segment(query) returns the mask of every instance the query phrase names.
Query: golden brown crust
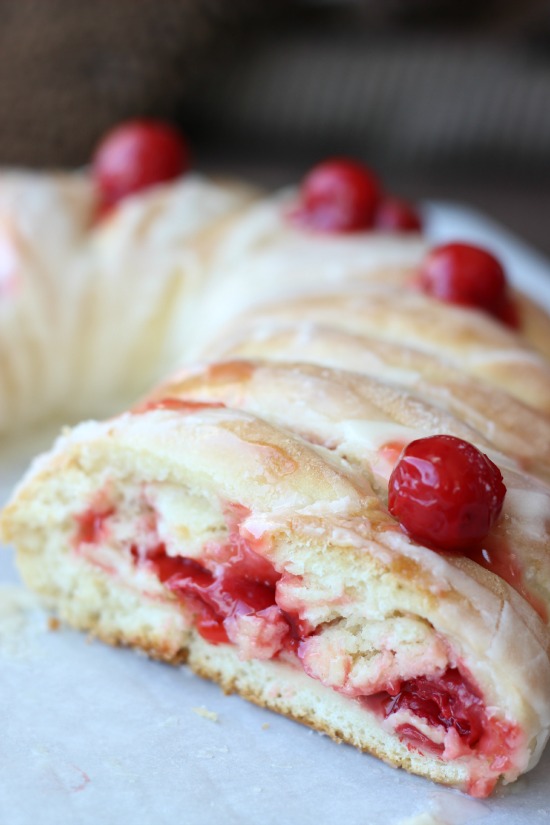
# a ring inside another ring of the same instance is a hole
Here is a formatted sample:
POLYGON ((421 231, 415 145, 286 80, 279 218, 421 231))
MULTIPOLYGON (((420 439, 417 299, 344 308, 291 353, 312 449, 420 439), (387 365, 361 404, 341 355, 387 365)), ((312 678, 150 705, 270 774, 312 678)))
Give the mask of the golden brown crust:
MULTIPOLYGON (((357 372, 391 384, 396 384, 430 404, 446 410, 474 429, 503 453, 514 456, 525 469, 547 479, 550 474, 550 417, 547 412, 529 406, 502 387, 492 386, 447 361, 435 352, 427 353, 396 342, 388 342, 321 323, 277 321, 266 324, 259 318, 245 322, 208 354, 218 358, 235 359, 258 359, 285 363, 299 361, 357 372)), ((193 369, 174 376, 154 391, 154 397, 171 392, 182 393, 193 377, 193 369)), ((215 363, 209 366, 213 386, 229 379, 227 366, 216 367, 215 363)))
POLYGON ((504 390, 525 403, 548 414, 550 410, 550 365, 538 354, 527 346, 521 337, 483 313, 441 303, 420 293, 398 292, 390 289, 366 288, 352 296, 337 294, 308 297, 261 309, 239 318, 218 336, 217 354, 223 353, 225 345, 245 326, 254 326, 261 341, 262 334, 269 336, 271 326, 283 323, 321 325, 331 329, 372 338, 386 343, 409 347, 443 359, 449 366, 504 390))

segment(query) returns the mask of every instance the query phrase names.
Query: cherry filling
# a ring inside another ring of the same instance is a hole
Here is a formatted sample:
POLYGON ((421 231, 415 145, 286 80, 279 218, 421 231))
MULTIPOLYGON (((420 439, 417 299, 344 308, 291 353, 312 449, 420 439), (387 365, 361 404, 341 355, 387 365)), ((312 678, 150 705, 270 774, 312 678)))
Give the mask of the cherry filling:
MULTIPOLYGON (((168 554, 162 541, 147 549, 134 543, 128 548, 134 564, 151 568, 162 584, 192 609, 197 631, 210 644, 235 643, 244 658, 273 658, 283 650, 295 652, 300 660, 300 642, 315 631, 296 611, 288 612, 277 605, 277 585, 282 577, 269 561, 255 551, 239 532, 239 526, 247 511, 236 505, 226 507, 226 518, 229 534, 225 543, 206 543, 202 560, 168 554)), ((480 693, 457 668, 449 667, 439 678, 421 676, 387 685, 386 691, 356 697, 370 711, 385 719, 404 712, 409 715, 395 719, 395 732, 408 747, 449 759, 478 754, 489 757, 491 772, 480 780, 473 778, 469 792, 481 797, 490 793, 499 774, 512 768, 512 756, 521 734, 516 725, 489 718, 480 693), (433 739, 426 727, 434 730, 433 739)), ((94 545, 109 537, 109 519, 116 514, 113 507, 95 505, 76 518, 75 548, 82 544, 94 545)))
MULTIPOLYGON (((273 658, 284 648, 296 652, 300 641, 311 631, 298 617, 278 607, 276 599, 276 586, 281 576, 267 559, 255 552, 247 541, 239 534, 239 525, 247 513, 246 509, 237 505, 228 505, 225 512, 229 535, 225 544, 210 542, 205 545, 204 559, 198 560, 183 556, 170 556, 161 540, 146 549, 134 543, 128 549, 135 566, 145 565, 154 571, 160 582, 194 610, 197 630, 211 644, 237 643, 241 654, 246 657, 273 658)), ((110 537, 109 519, 116 515, 114 507, 98 501, 76 517, 77 528, 74 540, 75 549, 89 556, 86 546, 101 544, 110 537)), ((210 406, 169 399, 160 402, 161 408, 170 409, 210 406)), ((102 566, 97 555, 91 559, 102 566)), ((154 518, 151 527, 155 531, 154 518)))
POLYGON ((237 617, 247 616, 257 617, 272 627, 276 626, 281 645, 290 634, 290 626, 286 617, 276 604, 275 589, 280 576, 271 564, 252 550, 241 537, 231 536, 228 544, 219 548, 224 559, 223 563, 214 564, 212 571, 196 560, 180 556, 174 557, 167 555, 164 544, 160 544, 143 555, 135 545, 130 548, 136 562, 149 564, 154 570, 160 581, 171 591, 193 606, 197 611, 196 628, 203 637, 212 644, 226 643, 233 641, 228 634, 229 622, 237 617))
POLYGON ((440 756, 445 759, 453 759, 475 754, 489 758, 488 768, 472 772, 467 789, 472 796, 485 797, 491 793, 500 774, 513 769, 513 755, 522 737, 520 728, 514 724, 489 717, 482 699, 477 690, 458 669, 449 667, 442 675, 436 678, 421 676, 401 682, 398 686, 371 696, 360 697, 361 703, 378 715, 388 719, 401 711, 407 711, 413 716, 402 722, 398 720, 394 730, 409 749, 440 756), (424 729, 426 724, 435 730, 444 730, 445 742, 434 741, 424 729))
MULTIPOLYGON (((464 745, 471 749, 479 742, 483 733, 485 714, 481 699, 456 668, 448 668, 442 676, 434 680, 423 676, 402 682, 397 693, 393 696, 387 693, 382 701, 385 719, 401 710, 407 710, 434 727, 441 726, 447 731, 453 728, 459 736, 464 745)), ((397 726, 396 731, 406 738, 424 745, 426 737, 411 724, 397 726)), ((429 746, 443 753, 444 745, 428 741, 429 746)))
POLYGON ((379 182, 370 169, 360 162, 349 158, 340 157, 327 159, 316 166, 306 175, 301 185, 298 202, 288 213, 289 220, 303 228, 326 233, 346 233, 373 229, 404 232, 421 230, 421 219, 415 209, 404 200, 384 195, 379 182))
POLYGON ((88 510, 76 517, 78 528, 76 539, 76 544, 94 544, 100 542, 104 537, 106 528, 105 523, 114 513, 114 509, 107 507, 102 509, 91 507, 88 510))

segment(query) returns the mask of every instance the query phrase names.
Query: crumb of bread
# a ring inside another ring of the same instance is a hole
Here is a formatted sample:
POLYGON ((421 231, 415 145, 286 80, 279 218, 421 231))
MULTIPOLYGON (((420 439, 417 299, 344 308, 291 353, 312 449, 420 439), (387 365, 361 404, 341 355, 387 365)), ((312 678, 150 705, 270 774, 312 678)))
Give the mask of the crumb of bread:
POLYGON ((192 711, 198 715, 213 722, 218 722, 218 715, 216 712, 208 710, 205 706, 200 706, 198 707, 193 707, 192 711))
POLYGON ((266 723, 268 722, 264 723, 263 723, 261 727, 262 727, 262 730, 268 730, 270 727, 270 723, 266 723))
POLYGON ((48 630, 52 631, 56 631, 60 629, 61 624, 58 618, 51 616, 48 619, 47 624, 48 630))

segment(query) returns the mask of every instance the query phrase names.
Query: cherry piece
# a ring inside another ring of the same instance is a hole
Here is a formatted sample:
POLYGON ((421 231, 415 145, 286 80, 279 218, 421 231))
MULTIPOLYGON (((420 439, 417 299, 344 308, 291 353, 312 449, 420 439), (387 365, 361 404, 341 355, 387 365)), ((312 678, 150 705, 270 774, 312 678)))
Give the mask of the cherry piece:
POLYGON ((391 197, 387 197, 382 200, 378 206, 375 216, 375 228, 386 231, 417 232, 422 230, 422 222, 420 217, 412 205, 402 199, 391 197))
POLYGON ((156 184, 172 180, 178 177, 189 168, 189 151, 185 140, 178 130, 169 124, 151 119, 137 119, 124 122, 109 132, 100 142, 94 154, 92 162, 92 173, 100 195, 99 209, 104 214, 116 203, 126 196, 156 184))
POLYGON ((361 703, 374 713, 387 719, 402 711, 409 712, 409 719, 396 724, 395 731, 409 750, 442 755, 449 749, 448 753, 454 752, 457 757, 475 753, 488 758, 491 770, 480 776, 474 773, 468 783, 467 790, 473 796, 484 797, 490 794, 496 783, 499 771, 508 771, 513 764, 513 749, 521 736, 518 726, 490 716, 479 691, 457 667, 449 667, 440 675, 421 675, 400 682, 374 695, 360 697, 361 703), (426 730, 426 724, 435 730, 443 728, 447 732, 453 731, 455 736, 442 742, 434 742, 426 730), (418 727, 415 717, 424 722, 418 727))
POLYGON ((412 441, 404 450, 390 477, 388 506, 390 511, 399 521, 404 530, 414 539, 438 551, 465 552, 486 537, 501 512, 506 491, 500 470, 489 458, 470 443, 450 435, 437 435, 412 441))
POLYGON ((426 735, 420 732, 414 725, 408 724, 401 724, 396 727, 395 731, 401 740, 406 742, 409 750, 418 750, 422 753, 430 753, 442 755, 445 748, 443 743, 435 743, 426 735))
POLYGON ((505 272, 499 261, 489 252, 481 248, 463 243, 449 243, 434 248, 428 254, 421 267, 419 277, 419 286, 426 293, 440 300, 482 310, 494 316, 510 326, 517 326, 517 314, 512 311, 508 294, 505 272))
POLYGON ((381 195, 379 183, 371 171, 359 162, 344 158, 336 158, 327 160, 313 168, 305 178, 301 186, 299 207, 292 213, 292 218, 298 223, 315 230, 326 232, 349 232, 372 228, 376 209, 381 195))
MULTIPOLYGON (((425 720, 433 727, 442 726, 447 730, 454 728, 460 737, 469 748, 473 748, 479 741, 483 733, 483 724, 486 720, 482 701, 477 693, 460 674, 456 668, 448 668, 443 675, 437 678, 419 677, 405 681, 400 685, 398 693, 394 696, 388 696, 384 702, 384 713, 386 718, 397 711, 404 709, 410 710, 414 715, 425 720)), ((433 743, 429 740, 423 741, 423 736, 411 725, 409 730, 400 730, 399 732, 433 748, 433 743)))
MULTIPOLYGON (((159 579, 169 590, 190 602, 197 610, 196 628, 206 640, 213 644, 229 643, 224 621, 236 615, 265 615, 261 612, 276 605, 275 596, 276 584, 280 577, 271 564, 248 547, 242 540, 238 545, 226 547, 232 555, 224 564, 217 565, 216 573, 212 573, 198 561, 185 557, 168 555, 164 544, 160 543, 145 554, 144 560, 154 568, 159 579)), ((132 546, 131 552, 134 559, 138 564, 142 559, 138 547, 132 546)), ((271 619, 286 623, 286 619, 278 609, 271 619)))
POLYGON ((77 517, 78 529, 76 540, 76 545, 83 543, 88 544, 96 544, 103 540, 106 530, 105 522, 115 513, 114 507, 109 507, 97 508, 91 507, 77 517))

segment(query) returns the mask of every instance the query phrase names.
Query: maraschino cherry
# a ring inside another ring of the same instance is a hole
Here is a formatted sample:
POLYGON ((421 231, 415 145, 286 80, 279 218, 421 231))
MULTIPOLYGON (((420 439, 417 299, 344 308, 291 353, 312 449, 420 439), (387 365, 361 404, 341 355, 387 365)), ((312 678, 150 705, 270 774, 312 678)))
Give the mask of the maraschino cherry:
POLYGON ((421 218, 412 205, 403 199, 387 196, 379 204, 375 216, 375 227, 380 230, 389 231, 414 232, 420 231, 422 228, 421 218))
POLYGON ((99 214, 103 214, 124 197, 154 185, 176 179, 189 168, 189 149, 184 138, 176 128, 162 121, 151 119, 136 119, 123 122, 106 134, 97 147, 92 160, 92 173, 100 196, 99 203, 99 214))
POLYGON ((462 306, 479 309, 492 315, 510 326, 517 327, 518 320, 513 303, 508 295, 506 276, 503 268, 497 258, 485 249, 465 243, 449 243, 434 248, 428 254, 421 267, 418 282, 422 291, 440 300, 462 306))
POLYGON ((292 219, 305 227, 324 232, 352 232, 373 227, 376 210, 381 197, 380 185, 372 172, 360 162, 345 158, 333 158, 325 161, 314 167, 305 178, 301 186, 299 205, 292 214, 292 219))
POLYGON ((499 468, 483 453, 467 441, 448 435, 436 435, 412 441, 404 450, 390 477, 388 505, 390 511, 413 539, 437 551, 466 552, 486 537, 501 513, 506 490, 499 468))

